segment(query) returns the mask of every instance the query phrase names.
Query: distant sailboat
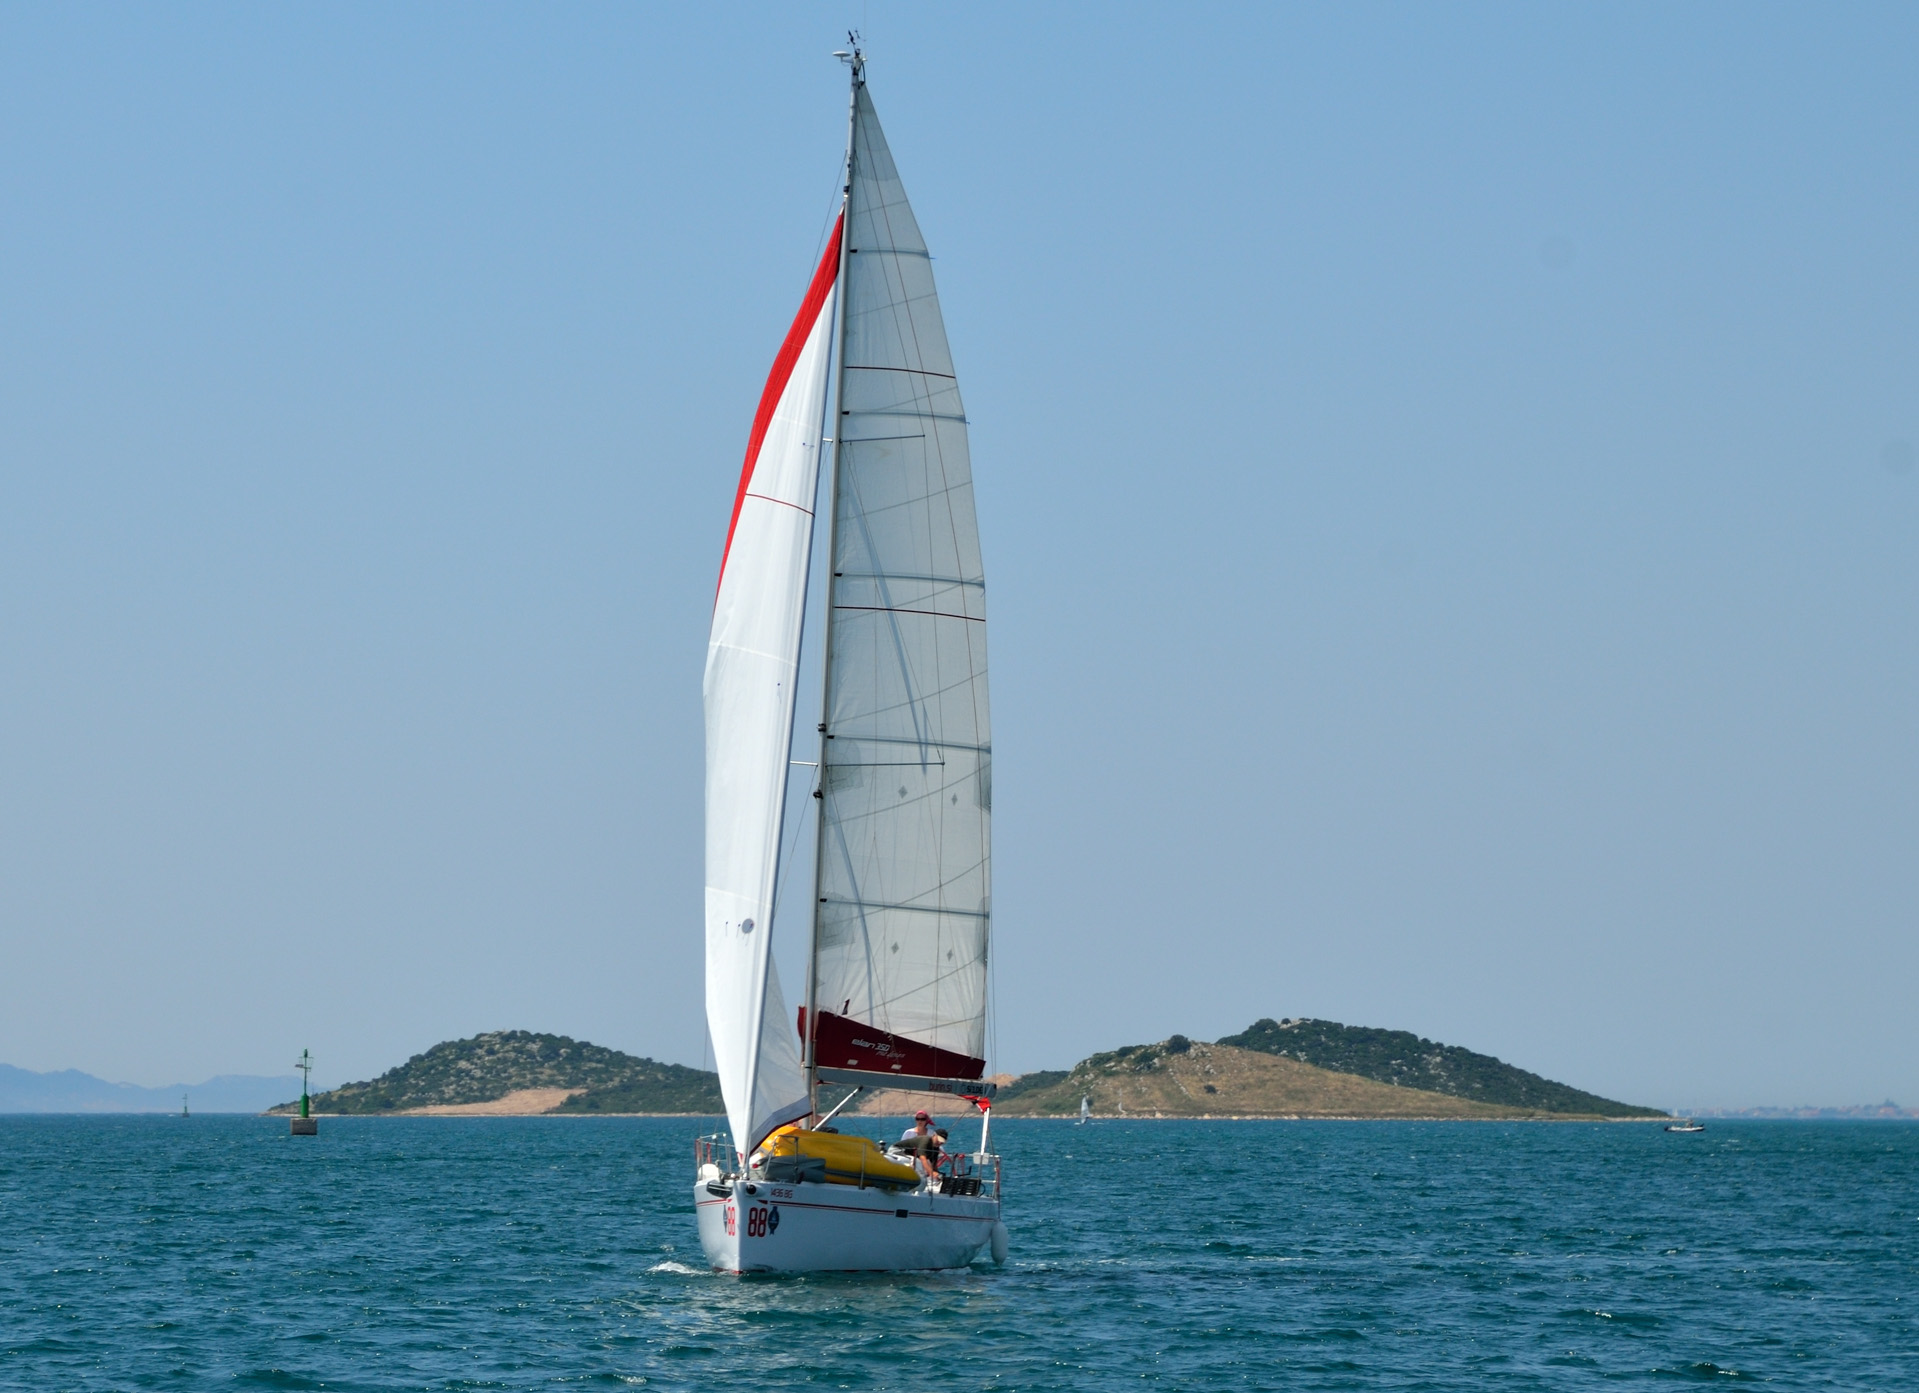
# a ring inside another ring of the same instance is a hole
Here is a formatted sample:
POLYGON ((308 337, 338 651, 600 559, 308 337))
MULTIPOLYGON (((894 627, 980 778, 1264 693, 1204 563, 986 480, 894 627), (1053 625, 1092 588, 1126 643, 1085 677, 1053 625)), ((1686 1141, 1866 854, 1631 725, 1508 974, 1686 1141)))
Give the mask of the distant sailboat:
POLYGON ((1090 1119, 1090 1098, 1084 1094, 1081 1100, 1078 1121, 1077 1125, 1085 1125, 1090 1119))
POLYGON ((706 1005, 731 1136, 701 1139, 694 1192, 699 1234, 708 1263, 722 1271, 894 1270, 966 1266, 988 1245, 1003 1259, 998 1159, 989 1149, 991 1085, 984 1081, 990 890, 991 749, 986 672, 984 588, 964 415, 925 244, 874 110, 857 41, 849 52, 851 109, 840 215, 758 403, 723 555, 704 683, 706 726, 706 1005), (803 634, 823 449, 830 444, 828 566, 808 970, 797 1035, 770 955, 803 634), (821 1084, 925 1091, 970 1099, 983 1115, 979 1149, 933 1168, 924 1155, 889 1156, 867 1139, 832 1132, 817 1103, 821 1084))

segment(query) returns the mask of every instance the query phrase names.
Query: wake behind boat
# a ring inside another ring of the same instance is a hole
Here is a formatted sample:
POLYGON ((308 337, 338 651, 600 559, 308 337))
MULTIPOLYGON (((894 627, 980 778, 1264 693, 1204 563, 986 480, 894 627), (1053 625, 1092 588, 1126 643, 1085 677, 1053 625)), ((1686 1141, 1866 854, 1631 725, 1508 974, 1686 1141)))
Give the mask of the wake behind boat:
POLYGON ((968 1265, 985 1248, 1003 1260, 999 1159, 990 1149, 990 1085, 983 1082, 990 903, 991 748, 986 671, 984 589, 964 417, 929 260, 865 84, 858 44, 847 53, 852 89, 841 214, 759 400, 723 556, 706 667, 706 1012, 731 1131, 698 1142, 694 1196, 702 1247, 713 1268, 734 1272, 940 1268, 968 1265), (817 806, 807 990, 795 1032, 770 952, 823 446, 832 447, 817 806), (822 1084, 865 1088, 905 1089, 969 1100, 982 1117, 978 1150, 952 1155, 925 1136, 909 1151, 836 1132, 818 1106, 822 1084))

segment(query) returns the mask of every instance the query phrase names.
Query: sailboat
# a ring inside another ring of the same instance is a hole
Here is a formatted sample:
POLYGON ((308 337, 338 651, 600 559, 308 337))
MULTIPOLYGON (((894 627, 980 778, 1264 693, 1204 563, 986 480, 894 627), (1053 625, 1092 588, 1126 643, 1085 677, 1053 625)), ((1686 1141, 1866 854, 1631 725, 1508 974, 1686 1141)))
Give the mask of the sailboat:
POLYGON ((1090 1097, 1084 1094, 1081 1100, 1077 1125, 1085 1125, 1090 1119, 1090 1097))
POLYGON ((851 96, 840 212, 755 412, 721 563, 704 682, 706 730, 706 1010, 730 1130, 696 1143, 694 1198, 702 1248, 711 1267, 733 1273, 953 1268, 1005 1252, 998 1156, 990 1150, 991 1086, 985 1078, 991 783, 983 578, 964 416, 930 261, 870 96, 857 39, 837 56, 851 69, 851 96), (770 944, 787 824, 800 821, 787 804, 800 663, 818 510, 825 520, 828 564, 821 639, 823 678, 810 875, 810 920, 804 1007, 788 1015, 770 944), (882 1087, 964 1100, 982 1119, 978 1150, 937 1157, 903 1153, 833 1129, 833 1116, 862 1092, 882 1087), (822 1087, 852 1090, 822 1114, 822 1087))

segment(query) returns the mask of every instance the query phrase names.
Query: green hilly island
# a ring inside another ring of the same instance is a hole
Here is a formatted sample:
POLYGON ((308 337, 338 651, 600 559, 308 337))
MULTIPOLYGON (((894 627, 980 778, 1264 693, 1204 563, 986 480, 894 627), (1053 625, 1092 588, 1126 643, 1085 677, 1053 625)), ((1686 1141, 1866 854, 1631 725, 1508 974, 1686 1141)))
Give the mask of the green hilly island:
POLYGON ((1550 1081, 1487 1056, 1426 1041, 1409 1033, 1342 1026, 1331 1022, 1261 1022, 1244 1032, 1207 1045, 1182 1036, 1095 1054, 1068 1071, 1043 1071, 1019 1077, 1000 1090, 995 1110, 1009 1116, 1062 1116, 1076 1114, 1083 1098, 1093 1113, 1100 1116, 1463 1119, 1615 1119, 1664 1117, 1661 1111, 1612 1101, 1550 1081))
POLYGON ((1544 1078, 1489 1056, 1427 1040, 1409 1032, 1361 1027, 1305 1018, 1283 1021, 1264 1018, 1239 1034, 1222 1038, 1216 1043, 1294 1059, 1328 1071, 1350 1074, 1388 1084, 1534 1112, 1624 1118, 1665 1116, 1664 1111, 1616 1102, 1544 1078))
MULTIPOLYGON (((1083 1097, 1099 1115, 1179 1117, 1568 1118, 1652 1118, 1665 1114, 1581 1091, 1463 1048, 1435 1043, 1407 1032, 1347 1026, 1327 1021, 1262 1019, 1244 1031, 1209 1044, 1181 1037, 1094 1054, 1070 1069, 1036 1071, 1002 1081, 995 1107, 1006 1116, 1076 1114, 1083 1097)), ((331 1115, 721 1114, 724 1110, 716 1073, 662 1062, 558 1035, 521 1031, 498 1031, 441 1043, 372 1080, 347 1084, 311 1098, 315 1113, 331 1115)), ((912 1096, 886 1091, 863 1098, 858 1113, 887 1114, 919 1106, 912 1096)))
MULTIPOLYGON (((519 1031, 500 1031, 442 1043, 370 1081, 347 1084, 311 1098, 315 1113, 377 1115, 492 1104, 516 1095, 545 1094, 544 1098, 529 1098, 523 1111, 561 1113, 616 1113, 715 1114, 724 1111, 716 1073, 665 1063, 558 1035, 519 1031)), ((298 1102, 281 1105, 275 1112, 295 1110, 298 1102)))

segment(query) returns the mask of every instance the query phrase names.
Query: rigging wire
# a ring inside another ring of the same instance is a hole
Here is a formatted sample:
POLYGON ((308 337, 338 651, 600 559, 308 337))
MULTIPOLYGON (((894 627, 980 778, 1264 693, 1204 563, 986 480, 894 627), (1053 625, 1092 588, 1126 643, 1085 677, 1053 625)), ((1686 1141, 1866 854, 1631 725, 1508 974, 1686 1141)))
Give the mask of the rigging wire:
POLYGON ((845 182, 845 158, 843 154, 835 164, 835 172, 831 182, 831 191, 827 211, 820 227, 814 250, 808 266, 813 267, 817 266, 823 254, 825 245, 835 219, 840 212, 843 200, 843 186, 845 182))

